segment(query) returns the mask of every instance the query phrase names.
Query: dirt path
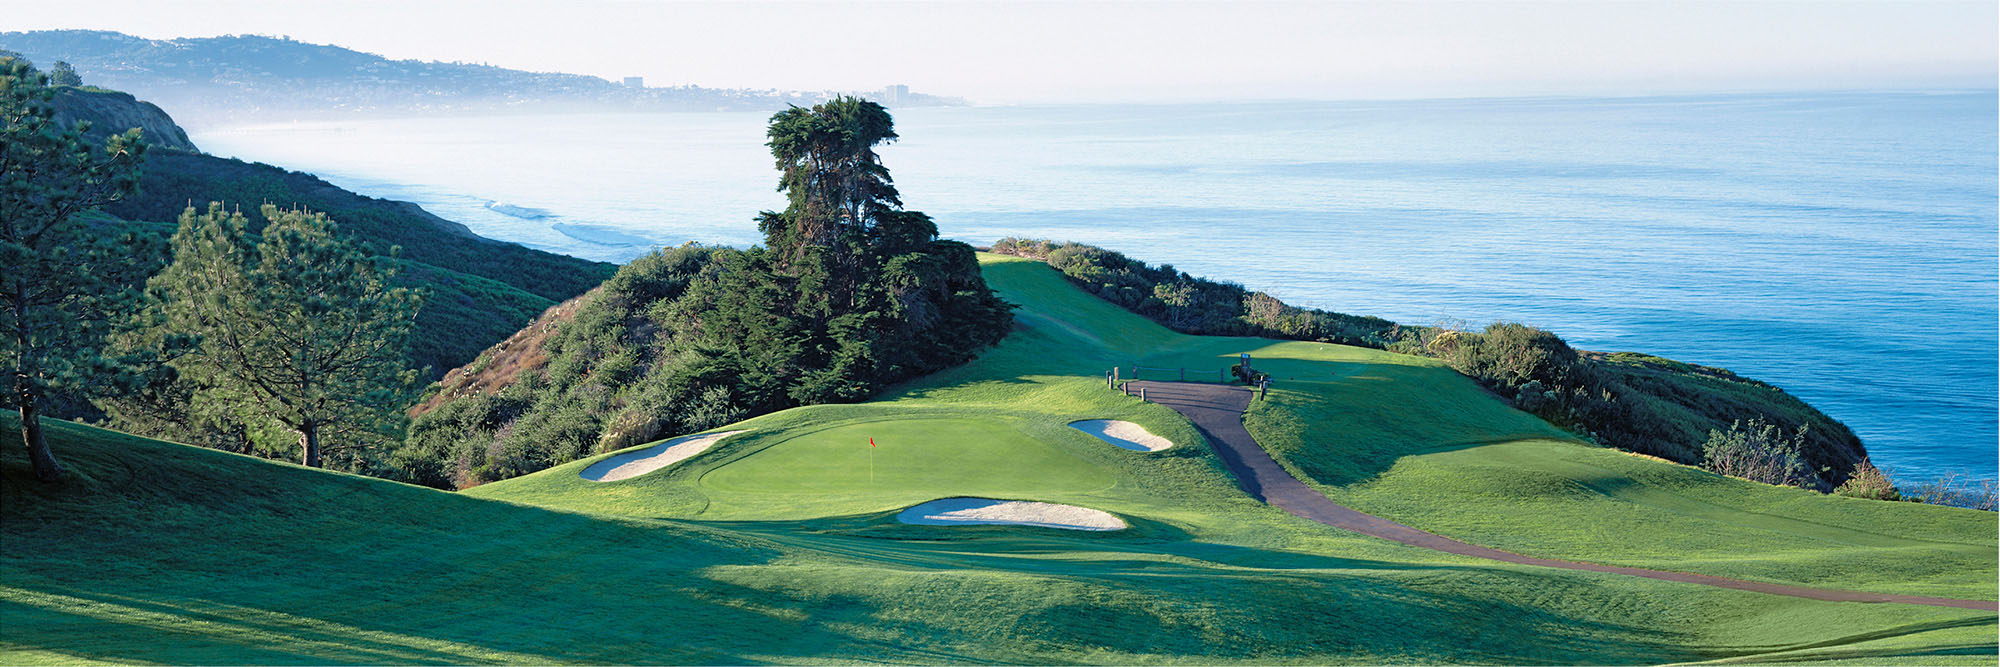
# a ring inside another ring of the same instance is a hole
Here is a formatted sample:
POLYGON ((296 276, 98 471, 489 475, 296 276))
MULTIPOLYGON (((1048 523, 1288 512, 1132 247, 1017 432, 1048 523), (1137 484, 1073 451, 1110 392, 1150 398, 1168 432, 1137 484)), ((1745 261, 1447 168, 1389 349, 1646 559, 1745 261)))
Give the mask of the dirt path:
POLYGON ((1824 589, 1748 581, 1699 574, 1653 570, 1531 557, 1465 543, 1340 506, 1291 475, 1257 444, 1242 424, 1242 415, 1251 401, 1251 391, 1233 386, 1133 380, 1133 389, 1144 387, 1147 399, 1175 410, 1191 420, 1249 494, 1297 516, 1331 526, 1418 547, 1511 563, 1616 574, 1829 601, 1902 603, 1996 611, 1996 602, 1824 589))

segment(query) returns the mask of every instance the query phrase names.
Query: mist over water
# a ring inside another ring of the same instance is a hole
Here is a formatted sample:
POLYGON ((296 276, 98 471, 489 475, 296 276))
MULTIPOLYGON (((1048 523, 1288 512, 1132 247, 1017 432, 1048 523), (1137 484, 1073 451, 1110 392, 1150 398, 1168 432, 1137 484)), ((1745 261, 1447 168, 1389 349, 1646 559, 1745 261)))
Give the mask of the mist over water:
MULTIPOLYGON (((908 206, 932 214, 945 235, 981 245, 1009 235, 1087 242, 1274 294, 1291 303, 1410 322, 1515 320, 1552 329, 1584 349, 1642 351, 1733 371, 1786 388, 1854 429, 1879 463, 1906 482, 1948 472, 1995 477, 2000 403, 2000 131, 1994 91, 1968 93, 1842 93, 1615 99, 1506 99, 1390 102, 944 108, 895 110, 901 141, 882 151, 908 206)), ((363 194, 412 201, 487 236, 584 257, 621 262, 660 244, 694 241, 743 246, 760 241, 753 214, 784 206, 763 137, 766 113, 689 113, 365 120, 217 129, 194 137, 206 151, 308 171, 363 194)))

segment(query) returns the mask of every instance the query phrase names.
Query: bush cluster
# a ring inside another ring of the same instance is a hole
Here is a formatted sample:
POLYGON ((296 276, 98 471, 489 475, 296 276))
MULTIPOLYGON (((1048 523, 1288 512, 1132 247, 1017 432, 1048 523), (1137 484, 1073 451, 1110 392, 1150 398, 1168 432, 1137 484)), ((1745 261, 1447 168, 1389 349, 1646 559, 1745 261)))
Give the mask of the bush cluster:
POLYGON ((1110 250, 1077 243, 1009 238, 994 243, 991 252, 1044 260, 1076 284, 1097 296, 1178 331, 1200 335, 1251 336, 1320 341, 1377 348, 1386 347, 1403 336, 1402 328, 1390 320, 1292 307, 1265 293, 1250 291, 1234 283, 1212 281, 1180 272, 1170 265, 1153 267, 1110 250))
POLYGON ((1842 496, 1875 500, 1895 501, 1903 499, 1901 494, 1886 474, 1867 460, 1863 460, 1855 468, 1848 480, 1835 489, 1834 493, 1842 496))
POLYGON ((1929 480, 1899 488, 1898 492, 1903 500, 1932 504, 1990 511, 2000 510, 2000 484, 1993 479, 1970 479, 1958 473, 1948 473, 1929 480))
POLYGON ((1703 467, 1719 474, 1776 485, 1804 487, 1814 476, 1803 456, 1805 438, 1808 427, 1802 426, 1790 433, 1757 417, 1746 424, 1740 421, 1732 423, 1728 430, 1712 430, 1703 446, 1703 467))
POLYGON ((525 474, 573 460, 679 434, 711 429, 752 416, 799 405, 863 400, 885 385, 966 361, 1008 331, 1009 308, 986 290, 968 246, 940 241, 942 262, 959 266, 932 284, 899 268, 883 274, 884 282, 928 287, 925 297, 885 298, 880 310, 834 319, 821 329, 787 311, 806 295, 795 281, 768 266, 769 252, 691 245, 656 251, 627 264, 544 343, 549 362, 498 393, 450 399, 416 419, 395 462, 411 482, 444 488, 460 488, 525 474), (929 325, 903 330, 919 317, 929 325))

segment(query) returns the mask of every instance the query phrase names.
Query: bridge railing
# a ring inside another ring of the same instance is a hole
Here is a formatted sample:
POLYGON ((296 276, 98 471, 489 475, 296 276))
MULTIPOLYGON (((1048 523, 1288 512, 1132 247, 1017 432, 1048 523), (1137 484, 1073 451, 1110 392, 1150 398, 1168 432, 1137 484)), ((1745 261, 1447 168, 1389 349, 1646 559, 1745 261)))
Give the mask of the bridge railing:
POLYGON ((1214 382, 1223 383, 1228 382, 1229 372, 1227 368, 1209 369, 1178 367, 1150 367, 1134 365, 1112 368, 1113 381, 1149 379, 1160 380, 1209 382, 1212 376, 1214 382))
MULTIPOLYGON (((1184 382, 1188 381, 1189 369, 1184 367, 1146 367, 1133 365, 1130 377, 1124 375, 1124 367, 1115 366, 1105 372, 1104 376, 1108 387, 1118 390, 1127 395, 1135 395, 1134 391, 1125 384, 1131 381, 1141 379, 1142 372, 1171 373, 1176 380, 1184 382)), ((1260 378, 1258 382, 1250 387, 1256 392, 1256 398, 1261 399, 1267 396, 1270 383, 1269 375, 1260 378)), ((1228 371, 1223 369, 1217 369, 1215 383, 1227 383, 1228 371)), ((1207 382, 1207 371, 1196 370, 1198 381, 1207 382)), ((1142 387, 1137 390, 1136 394, 1141 400, 1145 400, 1145 391, 1142 387)))

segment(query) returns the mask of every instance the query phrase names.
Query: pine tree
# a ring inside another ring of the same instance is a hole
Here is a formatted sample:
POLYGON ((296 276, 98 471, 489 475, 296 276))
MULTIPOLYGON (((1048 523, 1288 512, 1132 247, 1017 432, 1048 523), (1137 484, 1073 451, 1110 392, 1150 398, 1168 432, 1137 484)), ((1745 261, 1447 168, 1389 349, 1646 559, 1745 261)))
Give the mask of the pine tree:
POLYGON ((82 80, 71 64, 64 61, 56 61, 52 66, 49 74, 51 86, 58 86, 79 87, 83 85, 82 80))
POLYGON ((92 149, 83 139, 86 123, 67 128, 56 126, 48 78, 21 59, 0 57, 0 218, 0 312, 0 358, 12 380, 8 398, 20 412, 24 440, 38 480, 55 481, 63 469, 45 442, 39 419, 42 400, 52 391, 105 385, 101 380, 121 365, 103 353, 101 343, 114 315, 136 294, 128 286, 137 284, 153 264, 141 238, 111 235, 82 221, 78 215, 135 191, 144 147, 138 129, 110 137, 102 149, 92 149))
POLYGON ((805 311, 822 323, 857 306, 857 291, 867 265, 877 223, 901 212, 899 194, 873 146, 897 138, 890 115, 879 104, 858 98, 840 97, 810 108, 793 107, 774 115, 768 130, 768 144, 781 174, 779 189, 788 195, 788 207, 781 213, 764 213, 759 222, 768 246, 792 273, 817 288, 805 311))
POLYGON ((938 238, 937 225, 925 214, 904 209, 887 167, 882 164, 874 146, 898 138, 890 114, 877 103, 851 97, 842 97, 808 108, 792 107, 773 116, 766 136, 789 204, 783 212, 761 214, 759 222, 776 265, 796 287, 797 306, 792 313, 811 322, 797 366, 803 372, 788 392, 793 401, 803 403, 860 400, 887 382, 969 359, 971 350, 997 341, 1008 330, 1009 307, 986 288, 970 246, 938 238))
POLYGON ((157 302, 152 316, 162 327, 193 337, 168 363, 192 386, 192 403, 223 411, 242 423, 282 427, 297 436, 303 465, 320 467, 325 452, 352 451, 395 433, 418 374, 406 367, 406 350, 421 296, 409 289, 388 286, 395 268, 369 257, 339 236, 336 225, 323 215, 265 205, 261 213, 270 221, 253 243, 242 215, 227 213, 220 204, 212 204, 207 214, 185 211, 173 239, 174 261, 148 285, 157 302), (331 433, 340 439, 331 445, 322 439, 331 433))

